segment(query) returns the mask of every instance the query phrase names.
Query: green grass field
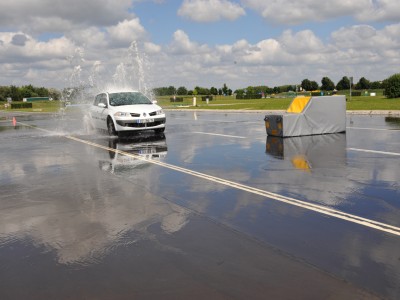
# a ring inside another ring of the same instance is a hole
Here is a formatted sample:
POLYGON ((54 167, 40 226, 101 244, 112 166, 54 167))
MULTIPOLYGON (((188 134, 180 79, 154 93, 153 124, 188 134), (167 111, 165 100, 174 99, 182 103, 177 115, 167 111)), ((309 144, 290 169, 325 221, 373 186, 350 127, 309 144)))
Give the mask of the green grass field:
POLYGON ((196 102, 197 106, 193 107, 193 96, 185 96, 182 102, 170 102, 170 97, 157 97, 158 104, 164 108, 192 108, 216 110, 278 110, 285 109, 290 103, 292 99, 287 98, 275 99, 270 98, 264 99, 259 99, 237 100, 232 96, 214 96, 212 101, 209 101, 209 104, 202 100, 201 96, 196 96, 196 102))
POLYGON ((4 106, 5 103, 0 103, 0 110, 13 111, 34 112, 54 112, 59 111, 61 105, 60 101, 37 101, 31 103, 33 104, 32 108, 18 109, 11 109, 10 107, 6 108, 4 106))
POLYGON ((368 96, 361 96, 359 97, 352 97, 351 100, 347 97, 348 101, 347 102, 347 110, 400 110, 400 98, 390 99, 385 98, 387 97, 381 96, 372 97, 368 96))
MULTIPOLYGON (((182 109, 189 108, 207 109, 214 110, 263 110, 286 110, 291 102, 293 98, 271 98, 261 99, 237 100, 233 97, 216 96, 207 106, 206 101, 201 101, 201 97, 197 97, 197 107, 193 107, 193 97, 185 96, 182 102, 170 102, 170 97, 156 97, 160 107, 174 109, 178 108, 182 109)), ((347 110, 400 110, 400 98, 392 99, 388 99, 382 95, 374 96, 365 96, 349 97, 347 94, 347 110)))
MULTIPOLYGON (((185 96, 182 102, 170 102, 170 96, 166 96, 164 97, 157 97, 158 104, 165 109, 197 109, 220 110, 286 110, 291 102, 293 98, 275 98, 240 100, 235 99, 233 96, 214 96, 214 99, 207 104, 206 101, 202 101, 201 96, 197 96, 197 106, 193 107, 193 96, 185 96)), ((346 94, 347 100, 347 110, 400 110, 400 98, 392 99, 388 99, 378 92, 377 96, 364 96, 350 97, 346 94)), ((0 110, 6 111, 40 112, 57 112, 62 106, 60 101, 39 101, 37 102, 33 102, 33 109, 18 109, 4 108, 4 103, 0 103, 0 110)), ((67 108, 67 111, 74 109, 72 108, 67 108)))

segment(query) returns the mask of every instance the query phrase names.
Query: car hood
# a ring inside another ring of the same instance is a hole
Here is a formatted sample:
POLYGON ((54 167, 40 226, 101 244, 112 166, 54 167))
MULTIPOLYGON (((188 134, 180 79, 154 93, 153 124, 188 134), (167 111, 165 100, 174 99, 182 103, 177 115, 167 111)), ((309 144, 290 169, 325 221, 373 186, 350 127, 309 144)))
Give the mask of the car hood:
POLYGON ((152 104, 145 105, 147 104, 143 105, 131 105, 117 106, 111 107, 113 111, 118 112, 116 111, 123 112, 129 112, 140 113, 140 114, 144 113, 148 113, 156 111, 162 109, 158 105, 152 104))

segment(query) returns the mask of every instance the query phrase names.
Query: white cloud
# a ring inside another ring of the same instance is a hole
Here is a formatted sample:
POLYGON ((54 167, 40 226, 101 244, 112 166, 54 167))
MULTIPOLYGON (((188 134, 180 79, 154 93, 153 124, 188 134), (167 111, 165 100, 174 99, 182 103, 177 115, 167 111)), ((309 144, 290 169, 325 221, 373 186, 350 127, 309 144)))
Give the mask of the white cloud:
POLYGON ((39 41, 28 35, 21 32, 16 33, 10 32, 0 32, 0 39, 1 43, 0 50, 0 75, 0 82, 7 85, 12 84, 20 85, 25 84, 35 84, 39 86, 44 86, 51 87, 58 84, 65 79, 62 74, 68 66, 68 62, 65 58, 68 54, 73 52, 75 48, 74 43, 65 37, 57 38, 45 42, 39 41))
POLYGON ((64 59, 67 53, 74 49, 74 44, 68 39, 64 37, 54 39, 44 42, 36 40, 30 36, 20 32, 19 33, 5 32, 0 32, 0 41, 2 41, 2 45, 0 48, 0 63, 12 63, 25 62, 34 63, 40 61, 55 59, 64 59), (15 40, 23 40, 23 43, 20 42, 16 43, 15 40))
POLYGON ((268 64, 279 63, 280 60, 279 57, 283 53, 279 42, 273 39, 269 39, 258 42, 254 47, 249 47, 246 51, 245 55, 237 60, 250 64, 268 64))
POLYGON ((332 39, 334 43, 338 48, 347 49, 351 49, 361 51, 373 51, 378 53, 382 53, 387 50, 395 50, 400 48, 400 24, 392 25, 387 27, 382 30, 377 30, 373 27, 368 25, 357 25, 349 27, 344 27, 332 33, 332 39))
POLYGON ((287 65, 301 63, 313 62, 320 57, 320 53, 324 51, 324 46, 321 40, 318 39, 312 31, 308 30, 301 31, 293 34, 291 30, 286 30, 278 39, 266 39, 252 45, 245 40, 240 40, 231 45, 225 45, 217 46, 216 49, 223 58, 223 60, 236 62, 245 64, 249 66, 253 66, 257 65, 261 66, 270 65, 268 66, 287 65))
POLYGON ((319 21, 352 14, 369 6, 370 0, 362 0, 356 1, 340 0, 333 2, 314 0, 300 0, 296 1, 288 0, 274 1, 252 0, 242 0, 242 3, 246 6, 258 12, 269 21, 284 24, 297 24, 310 21, 319 21))
POLYGON ((238 41, 233 44, 233 48, 232 46, 234 52, 240 51, 248 48, 249 47, 249 43, 246 40, 242 39, 238 41))
POLYGON ((363 48, 368 45, 374 42, 377 35, 377 30, 371 26, 367 25, 357 25, 350 27, 343 27, 336 31, 331 34, 332 38, 337 45, 343 48, 352 48, 356 49, 363 48))
POLYGON ((132 0, 84 0, 86 1, 74 0, 67 1, 59 0, 50 1, 46 0, 35 0, 37 1, 23 0, 16 1, 12 0, 2 0, 0 3, 0 25, 9 28, 17 28, 26 32, 42 33, 47 31, 54 32, 62 32, 69 29, 91 26, 108 26, 116 24, 121 20, 131 17, 131 15, 128 11, 132 4, 132 0))
POLYGON ((171 44, 169 46, 169 52, 176 55, 193 54, 195 54, 199 52, 204 52, 208 51, 208 46, 206 45, 200 45, 194 42, 190 41, 190 40, 187 34, 182 30, 178 30, 174 32, 173 36, 173 40, 171 44))
POLYGON ((189 54, 188 53, 194 52, 197 46, 196 44, 191 42, 189 39, 188 35, 182 30, 176 30, 173 36, 173 42, 172 46, 173 52, 177 52, 189 54))
POLYGON ((161 46, 150 42, 145 42, 144 45, 144 49, 146 53, 153 54, 160 53, 162 48, 161 46))
MULTIPOLYGON (((89 82, 88 77, 103 77, 103 81, 109 80, 121 64, 133 66, 134 62, 129 61, 129 46, 135 39, 145 53, 143 57, 153 64, 152 86, 174 85, 192 88, 196 85, 206 86, 221 86, 225 82, 232 88, 261 84, 276 85, 296 83, 305 78, 318 81, 327 74, 334 82, 345 76, 363 76, 370 80, 381 80, 396 72, 393 68, 400 64, 398 52, 400 48, 400 24, 391 24, 381 29, 370 23, 339 28, 321 38, 312 30, 286 30, 272 37, 268 31, 268 24, 265 24, 265 35, 260 37, 240 35, 234 40, 229 33, 231 42, 223 42, 219 45, 200 43, 192 28, 174 27, 170 42, 157 43, 150 40, 150 36, 142 24, 159 24, 149 16, 144 23, 130 11, 132 4, 146 5, 138 1, 122 0, 78 1, 66 4, 58 0, 51 2, 40 0, 35 2, 22 0, 16 1, 4 0, 0 4, 0 85, 31 84, 64 87, 75 66, 80 65, 82 69, 82 80, 89 82), (84 50, 84 60, 72 64, 65 58, 76 52, 77 46, 84 50), (96 63, 101 67, 93 71, 96 63)), ((272 1, 242 0, 240 7, 236 1, 212 0, 206 1, 183 1, 179 11, 179 15, 199 21, 232 20, 244 14, 243 7, 255 10, 272 22, 298 23, 350 15, 359 19, 387 20, 391 18, 398 18, 397 2, 386 0, 364 0, 353 2, 339 0, 333 9, 332 4, 314 0, 303 0, 290 4, 288 0, 272 1)))
POLYGON ((107 37, 105 32, 96 27, 87 27, 89 28, 68 31, 66 34, 66 37, 74 41, 77 45, 81 45, 87 48, 103 49, 107 46, 108 42, 107 41, 107 37))
POLYGON ((291 30, 284 31, 279 40, 282 46, 290 53, 296 54, 300 54, 320 52, 324 46, 321 40, 310 30, 304 30, 293 34, 291 30))
POLYGON ((245 10, 239 5, 235 3, 231 2, 227 0, 184 0, 184 1, 178 11, 178 15, 189 19, 198 22, 213 22, 221 20, 228 20, 232 21, 244 15, 245 15, 245 10))
MULTIPOLYGON (((169 44, 163 45, 144 40, 137 42, 147 55, 142 56, 152 65, 152 70, 146 69, 153 87, 173 85, 178 86, 185 86, 190 89, 197 85, 208 87, 213 86, 221 86, 225 82, 233 89, 250 85, 265 84, 272 86, 284 84, 295 84, 306 78, 319 82, 323 76, 329 76, 335 83, 344 76, 365 77, 370 80, 383 80, 396 71, 392 67, 399 64, 398 49, 400 49, 400 23, 379 29, 366 25, 343 27, 332 33, 330 39, 322 41, 310 30, 295 31, 287 30, 275 38, 269 38, 252 43, 244 39, 228 44, 212 46, 196 42, 183 30, 174 31, 169 44)), ((83 31, 73 31, 69 33, 69 38, 65 37, 50 40, 46 42, 40 41, 23 32, 0 33, 0 75, 0 81, 6 84, 19 82, 53 86, 50 82, 57 82, 57 87, 67 84, 64 78, 68 78, 73 71, 73 65, 80 65, 82 69, 82 81, 89 82, 89 76, 98 77, 104 82, 116 72, 116 67, 122 63, 127 66, 136 63, 128 60, 130 56, 128 47, 116 48, 108 48, 110 44, 118 39, 127 43, 132 36, 136 34, 134 30, 139 23, 126 21, 123 25, 112 27, 106 31, 91 27, 83 31), (76 52, 76 44, 71 40, 87 43, 82 46, 84 53, 76 52), (73 53, 78 60, 70 65, 65 57, 73 53), (101 70, 94 75, 93 67, 96 63, 101 65, 101 70)))
POLYGON ((400 19, 400 2, 397 0, 377 0, 373 1, 370 1, 368 5, 356 13, 356 19, 363 21, 369 21, 373 20, 378 21, 393 21, 398 22, 400 19))
POLYGON ((284 31, 279 37, 262 40, 253 44, 243 39, 231 44, 218 45, 214 47, 201 46, 195 42, 182 30, 175 32, 171 44, 167 50, 176 55, 172 56, 155 55, 157 73, 170 75, 162 76, 157 80, 158 86, 174 84, 191 88, 197 85, 208 87, 222 85, 225 81, 232 88, 245 87, 249 85, 266 84, 271 86, 285 84, 295 84, 306 78, 320 82, 321 78, 328 75, 335 83, 344 76, 354 76, 355 80, 363 76, 370 80, 382 80, 395 72, 393 65, 399 65, 398 50, 400 46, 400 24, 387 26, 381 30, 366 25, 345 27, 333 33, 329 41, 321 41, 312 30, 306 30, 295 32, 291 30, 284 31))
POLYGON ((400 2, 397 0, 360 0, 356 1, 340 0, 334 2, 315 0, 300 0, 296 1, 288 0, 275 1, 253 0, 241 0, 242 4, 246 7, 254 10, 259 13, 268 21, 281 24, 298 24, 313 21, 321 21, 346 16, 351 16, 358 20, 365 21, 398 21, 400 18, 400 2))
POLYGON ((130 20, 125 20, 119 23, 115 26, 109 27, 107 30, 110 36, 111 42, 114 43, 110 46, 115 46, 119 47, 124 46, 129 46, 132 42, 132 41, 140 39, 144 36, 146 32, 144 28, 140 23, 139 18, 135 18, 130 20))

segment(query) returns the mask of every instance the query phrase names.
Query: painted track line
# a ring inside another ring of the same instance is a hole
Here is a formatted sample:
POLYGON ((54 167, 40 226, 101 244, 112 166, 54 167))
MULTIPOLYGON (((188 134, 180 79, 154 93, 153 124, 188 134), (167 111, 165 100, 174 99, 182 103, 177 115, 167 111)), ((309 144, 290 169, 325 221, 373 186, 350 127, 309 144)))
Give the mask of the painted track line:
POLYGON ((400 153, 393 152, 389 152, 373 150, 364 149, 352 148, 347 148, 347 150, 360 152, 371 153, 378 154, 389 155, 396 156, 400 156, 400 153))
MULTIPOLYGON (((347 213, 320 205, 311 203, 259 189, 221 178, 188 169, 163 162, 145 158, 139 155, 130 153, 120 150, 104 146, 72 136, 62 136, 68 139, 91 146, 105 150, 110 151, 140 160, 179 172, 233 188, 247 192, 273 200, 277 201, 308 210, 340 219, 391 234, 398 236, 400 236, 400 227, 394 226, 348 213, 347 213)), ((21 124, 46 132, 55 133, 52 131, 48 130, 21 123, 21 124)))
POLYGON ((391 129, 375 128, 368 128, 358 127, 354 127, 348 126, 350 127, 346 127, 346 129, 352 129, 361 130, 365 130, 382 131, 391 131, 393 132, 400 131, 400 129, 391 129))
POLYGON ((113 151, 120 154, 160 166, 166 168, 220 184, 244 191, 270 199, 285 203, 290 205, 299 207, 319 213, 330 216, 384 232, 400 236, 400 228, 395 226, 376 221, 351 214, 320 205, 310 203, 296 199, 259 189, 221 178, 195 171, 163 162, 148 159, 139 155, 130 153, 101 145, 71 136, 66 136, 66 138, 89 145, 109 151, 113 151))
POLYGON ((192 133, 199 134, 208 135, 215 136, 228 137, 233 138, 244 139, 247 137, 239 136, 230 135, 218 134, 214 133, 200 132, 194 132, 192 133))

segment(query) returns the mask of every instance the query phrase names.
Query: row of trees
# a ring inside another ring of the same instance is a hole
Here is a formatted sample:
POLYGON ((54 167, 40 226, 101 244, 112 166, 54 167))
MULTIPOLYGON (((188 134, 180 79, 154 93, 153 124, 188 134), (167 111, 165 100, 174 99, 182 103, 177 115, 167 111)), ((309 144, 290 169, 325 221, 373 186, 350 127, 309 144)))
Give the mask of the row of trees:
POLYGON ((155 88, 153 91, 156 96, 165 96, 178 95, 182 96, 187 95, 225 95, 229 96, 233 94, 233 93, 241 95, 244 94, 249 94, 253 95, 258 94, 268 94, 284 92, 294 89, 292 85, 287 85, 279 87, 270 88, 267 86, 250 86, 246 88, 240 89, 233 91, 224 83, 223 87, 219 88, 218 89, 214 87, 208 88, 196 86, 193 90, 189 90, 185 87, 182 86, 177 88, 173 86, 155 88))
MULTIPOLYGON (((316 81, 312 81, 308 79, 304 79, 300 85, 290 85, 276 86, 272 88, 265 86, 250 86, 246 88, 234 90, 234 93, 239 95, 276 94, 284 92, 297 91, 301 89, 305 91, 312 91, 320 89, 325 91, 342 90, 347 90, 351 88, 356 90, 377 89, 384 89, 385 95, 389 98, 395 98, 400 97, 400 74, 395 74, 384 80, 371 82, 362 76, 359 81, 355 84, 351 82, 352 80, 345 76, 335 85, 333 81, 328 77, 323 77, 319 86, 316 81)), ((62 94, 57 90, 52 88, 48 89, 43 87, 36 87, 29 85, 18 87, 13 85, 11 86, 0 86, 0 101, 6 101, 8 97, 15 101, 31 97, 49 97, 55 100, 60 100, 62 94)), ((232 95, 232 90, 225 84, 220 88, 205 88, 197 86, 192 90, 188 90, 182 86, 176 89, 174 86, 155 88, 153 93, 158 96, 185 95, 232 95)), ((64 89, 63 94, 63 98, 68 98, 68 94, 70 89, 64 89)))
MULTIPOLYGON (((350 89, 350 80, 348 77, 344 77, 335 85, 333 81, 328 77, 323 77, 320 86, 316 81, 312 81, 308 79, 304 79, 299 85, 290 85, 276 86, 272 88, 267 86, 249 86, 245 88, 235 90, 234 93, 239 95, 248 94, 246 95, 266 94, 264 95, 272 94, 276 94, 293 91, 293 92, 302 90, 307 91, 322 90, 326 91, 341 90, 346 90, 350 89)), ((156 88, 154 91, 155 95, 159 96, 182 95, 232 95, 232 90, 228 88, 225 83, 223 87, 218 89, 214 87, 209 88, 205 88, 197 86, 192 90, 189 90, 183 86, 176 88, 173 86, 156 88)), ((378 81, 371 82, 364 77, 362 77, 357 84, 352 83, 352 89, 356 90, 375 89, 380 89, 384 88, 384 82, 378 81)))
POLYGON ((243 95, 245 94, 250 95, 265 94, 263 95, 270 94, 278 94, 284 92, 293 91, 297 88, 296 87, 291 85, 285 85, 281 86, 276 86, 272 88, 271 88, 267 86, 248 86, 247 88, 239 89, 235 90, 235 94, 239 95, 243 95))
POLYGON ((42 87, 36 87, 29 85, 19 87, 12 85, 10 86, 0 86, 0 101, 5 101, 10 98, 14 101, 20 101, 24 98, 37 97, 48 97, 52 98, 56 100, 60 99, 61 94, 58 90, 54 89, 49 89, 42 87))
POLYGON ((400 96, 400 73, 397 73, 384 80, 384 82, 383 84, 385 89, 384 94, 385 92, 386 97, 391 98, 399 98, 400 96))
POLYGON ((380 89, 384 88, 384 81, 376 81, 372 82, 368 80, 364 77, 361 77, 358 83, 354 84, 351 79, 346 76, 344 76, 335 86, 334 82, 328 77, 323 77, 321 81, 321 86, 318 86, 318 83, 314 81, 310 81, 309 79, 305 79, 301 82, 301 86, 303 90, 310 91, 321 89, 327 91, 331 91, 335 89, 338 90, 347 90, 351 88, 356 90, 375 89, 380 89))
MULTIPOLYGON (((320 90, 331 91, 335 89, 340 90, 347 90, 351 88, 355 90, 381 89, 384 89, 384 94, 389 98, 396 98, 400 97, 400 74, 395 74, 382 81, 375 81, 371 82, 364 77, 361 77, 359 81, 355 85, 352 81, 352 78, 344 77, 338 82, 335 86, 332 80, 327 77, 323 77, 321 81, 322 85, 320 86, 320 90)), ((317 86, 316 82, 305 79, 301 82, 301 87, 305 90, 310 91, 315 90, 317 86)))
POLYGON ((188 95, 232 95, 232 90, 228 88, 226 84, 224 84, 223 87, 217 89, 216 87, 207 88, 196 86, 193 90, 189 90, 185 87, 182 86, 177 88, 177 89, 173 86, 156 88, 153 90, 155 95, 158 96, 162 96, 181 95, 179 96, 188 95))

